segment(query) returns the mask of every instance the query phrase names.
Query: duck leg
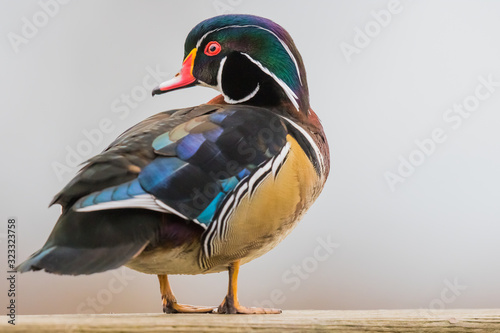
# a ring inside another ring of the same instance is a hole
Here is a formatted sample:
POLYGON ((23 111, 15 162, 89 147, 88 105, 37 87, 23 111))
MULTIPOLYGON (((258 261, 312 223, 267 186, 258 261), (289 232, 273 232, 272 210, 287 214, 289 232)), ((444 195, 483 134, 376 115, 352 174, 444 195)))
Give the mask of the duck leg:
POLYGON ((170 287, 167 275, 158 275, 162 300, 163 308, 163 313, 208 313, 212 312, 216 308, 212 307, 192 306, 190 305, 178 304, 176 299, 170 287))
POLYGON ((225 298, 221 305, 217 309, 217 313, 226 314, 278 314, 282 312, 280 309, 264 308, 248 307, 240 306, 237 295, 237 281, 240 263, 239 259, 238 261, 232 263, 229 267, 229 278, 228 293, 225 298))

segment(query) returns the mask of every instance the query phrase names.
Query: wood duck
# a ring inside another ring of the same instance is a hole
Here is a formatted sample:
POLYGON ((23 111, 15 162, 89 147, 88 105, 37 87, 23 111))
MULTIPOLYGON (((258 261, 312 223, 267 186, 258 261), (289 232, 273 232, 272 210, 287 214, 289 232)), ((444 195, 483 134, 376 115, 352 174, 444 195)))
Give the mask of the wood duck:
POLYGON ((290 35, 279 25, 268 19, 247 15, 223 15, 205 20, 193 28, 186 39, 184 60, 180 71, 174 78, 154 88, 153 95, 197 85, 214 88, 221 94, 206 104, 159 113, 128 129, 100 154, 90 159, 75 177, 56 195, 51 204, 61 204, 62 213, 44 246, 16 268, 21 272, 41 270, 56 274, 75 275, 102 272, 124 265, 141 272, 158 275, 164 313, 281 313, 278 309, 248 308, 239 304, 237 296, 237 278, 240 265, 259 257, 273 248, 288 235, 321 192, 329 172, 329 151, 325 134, 317 116, 310 108, 306 75, 302 59, 290 35), (168 274, 203 274, 228 270, 230 275, 228 293, 219 308, 178 304, 168 281, 168 274))

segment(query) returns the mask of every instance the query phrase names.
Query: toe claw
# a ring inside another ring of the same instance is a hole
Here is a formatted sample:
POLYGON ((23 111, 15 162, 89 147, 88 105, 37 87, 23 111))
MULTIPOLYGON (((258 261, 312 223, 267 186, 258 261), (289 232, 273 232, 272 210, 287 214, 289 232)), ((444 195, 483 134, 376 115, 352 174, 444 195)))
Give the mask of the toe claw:
POLYGON ((163 312, 168 314, 175 313, 212 313, 216 307, 195 306, 183 304, 173 303, 172 303, 163 307, 163 312))
POLYGON ((239 305, 230 305, 229 306, 227 302, 223 302, 214 312, 220 314, 282 314, 282 309, 266 308, 250 307, 246 307, 239 305))

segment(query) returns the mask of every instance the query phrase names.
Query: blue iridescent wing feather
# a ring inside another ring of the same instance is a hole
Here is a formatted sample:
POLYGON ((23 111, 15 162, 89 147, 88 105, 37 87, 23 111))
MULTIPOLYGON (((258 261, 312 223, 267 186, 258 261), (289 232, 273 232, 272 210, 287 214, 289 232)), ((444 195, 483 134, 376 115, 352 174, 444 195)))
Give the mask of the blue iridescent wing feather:
POLYGON ((142 168, 136 179, 95 192, 83 197, 75 204, 74 209, 95 209, 124 207, 128 204, 127 200, 146 195, 157 204, 169 211, 186 218, 207 226, 213 221, 214 216, 227 195, 244 179, 257 170, 261 165, 275 157, 286 143, 287 129, 278 116, 264 109, 244 106, 223 106, 211 113, 192 118, 156 135, 149 146, 155 152, 155 158, 142 168), (123 201, 123 206, 116 206, 116 201, 123 201))

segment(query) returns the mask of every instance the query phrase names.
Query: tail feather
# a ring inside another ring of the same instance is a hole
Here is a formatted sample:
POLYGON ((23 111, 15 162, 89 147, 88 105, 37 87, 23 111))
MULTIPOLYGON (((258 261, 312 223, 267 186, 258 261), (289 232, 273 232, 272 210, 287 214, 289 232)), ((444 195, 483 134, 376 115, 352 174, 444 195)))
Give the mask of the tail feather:
POLYGON ((70 275, 91 274, 116 268, 126 263, 145 248, 148 244, 153 243, 157 240, 162 219, 162 213, 135 209, 128 209, 93 212, 76 212, 70 209, 61 216, 44 246, 15 269, 21 273, 29 271, 44 270, 51 273, 70 275))
POLYGON ((28 259, 16 268, 17 271, 23 273, 31 270, 35 271, 43 269, 48 272, 57 274, 70 275, 91 274, 117 268, 126 263, 132 257, 144 248, 147 243, 139 246, 134 244, 109 248, 84 249, 80 248, 73 248, 62 246, 55 246, 35 253, 28 259))

